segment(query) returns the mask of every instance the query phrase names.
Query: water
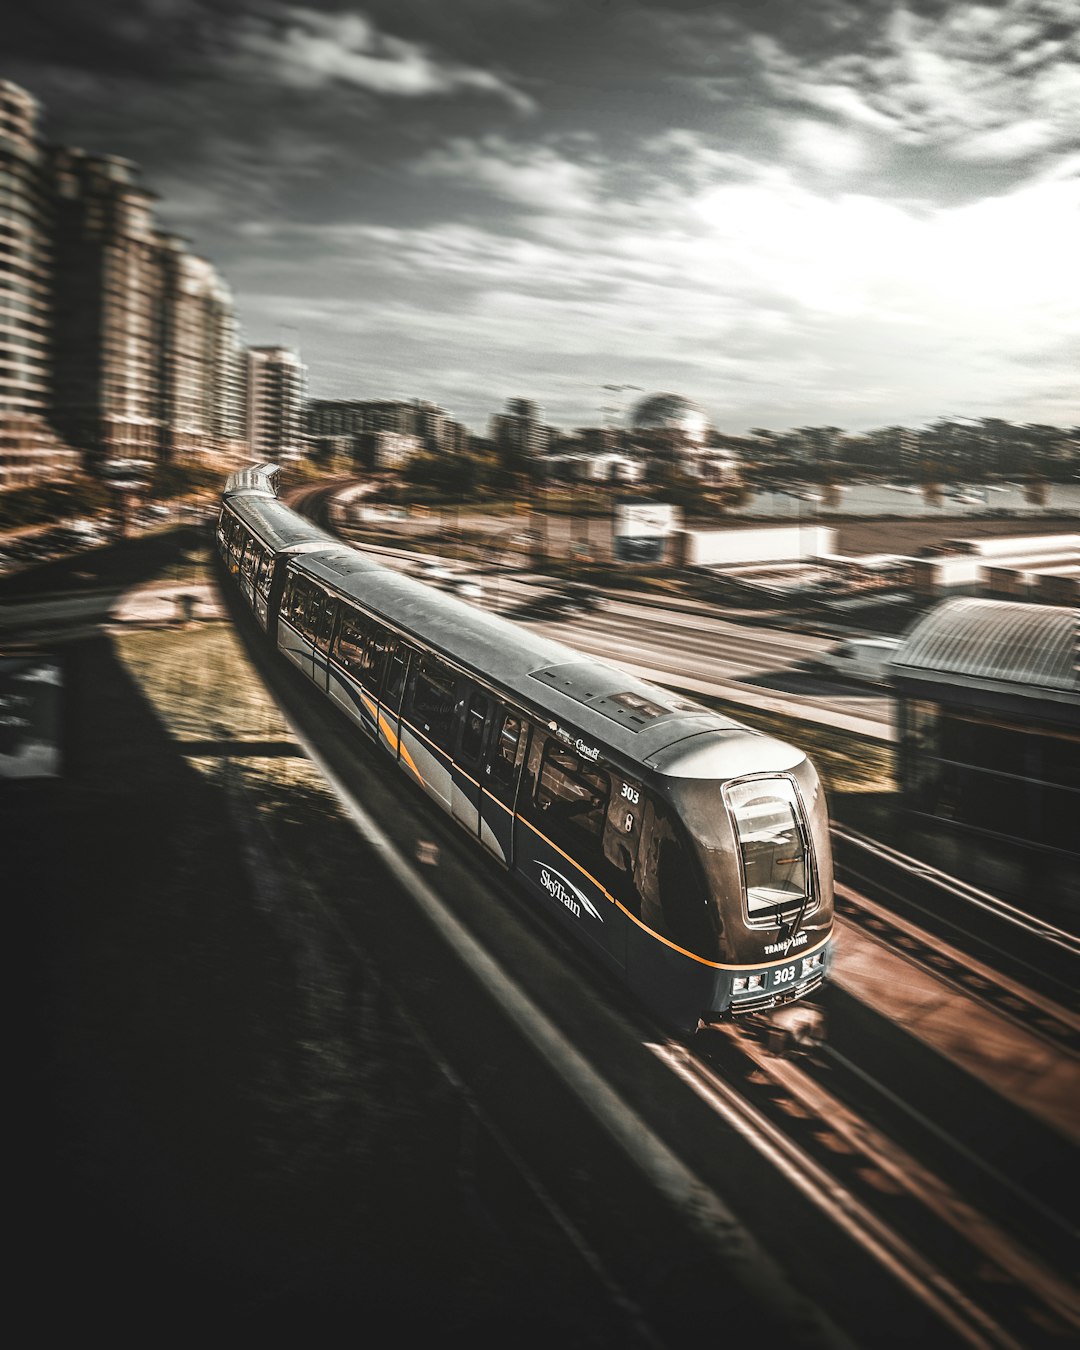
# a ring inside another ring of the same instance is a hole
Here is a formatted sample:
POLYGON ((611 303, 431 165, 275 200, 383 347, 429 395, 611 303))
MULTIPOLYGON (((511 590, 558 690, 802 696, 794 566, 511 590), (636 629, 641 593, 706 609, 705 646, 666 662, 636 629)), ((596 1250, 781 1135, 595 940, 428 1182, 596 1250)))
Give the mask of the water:
POLYGON ((826 501, 827 490, 815 485, 807 486, 804 498, 791 492, 769 491, 754 493, 743 509, 748 514, 793 517, 851 515, 889 515, 931 518, 969 514, 977 516, 988 511, 1013 513, 1025 517, 1076 515, 1080 523, 1080 484, 1047 484, 1043 503, 1037 505, 1029 501, 1022 486, 1014 485, 953 485, 929 494, 919 487, 913 491, 896 489, 902 485, 899 479, 893 489, 882 484, 855 484, 839 488, 837 497, 831 502, 826 501))

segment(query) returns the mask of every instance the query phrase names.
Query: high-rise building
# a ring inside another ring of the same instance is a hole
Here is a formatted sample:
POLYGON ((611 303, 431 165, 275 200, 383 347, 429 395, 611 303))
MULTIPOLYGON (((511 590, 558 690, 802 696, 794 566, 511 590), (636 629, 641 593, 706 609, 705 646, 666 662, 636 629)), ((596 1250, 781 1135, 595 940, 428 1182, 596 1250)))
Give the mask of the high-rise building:
POLYGON ((58 147, 51 152, 56 194, 55 306, 54 317, 57 382, 54 405, 56 425, 72 443, 83 447, 91 461, 122 458, 153 459, 162 451, 166 408, 163 357, 167 269, 153 214, 154 194, 137 183, 138 166, 114 156, 91 156, 78 149, 58 147))
POLYGON ((78 465, 243 448, 247 413, 243 391, 247 359, 239 344, 231 292, 208 261, 192 253, 184 239, 161 231, 155 219, 155 195, 140 183, 138 167, 127 160, 62 146, 43 147, 38 136, 38 107, 32 96, 12 83, 0 80, 0 488, 27 478, 30 464, 38 477, 78 465))
POLYGON ((28 484, 77 469, 79 456, 58 439, 48 421, 52 383, 50 352, 50 308, 52 203, 37 136, 38 105, 31 95, 11 82, 0 80, 0 489, 28 484))
POLYGON ((163 234, 159 236, 165 277, 164 316, 162 340, 162 383, 165 450, 169 456, 226 448, 243 437, 243 384, 238 367, 238 348, 231 292, 209 260, 191 253, 183 237, 163 234))
POLYGON ((306 384, 306 369, 295 351, 279 346, 247 348, 247 398, 246 437, 251 453, 260 459, 277 460, 302 454, 305 443, 301 423, 306 384))
POLYGON ((159 236, 165 284, 162 342, 162 404, 165 435, 163 448, 170 458, 211 447, 214 403, 211 375, 210 297, 216 275, 210 262, 189 252, 186 239, 173 235, 159 236))
POLYGON ((246 353, 241 345, 231 289, 219 275, 215 274, 208 298, 207 361, 212 392, 212 432, 216 445, 223 449, 234 449, 243 445, 246 413, 246 353))
POLYGON ((534 401, 523 398, 512 398, 507 400, 505 412, 493 416, 491 420, 491 438, 499 451, 508 461, 518 462, 535 459, 547 453, 552 444, 552 429, 541 422, 539 408, 534 401))

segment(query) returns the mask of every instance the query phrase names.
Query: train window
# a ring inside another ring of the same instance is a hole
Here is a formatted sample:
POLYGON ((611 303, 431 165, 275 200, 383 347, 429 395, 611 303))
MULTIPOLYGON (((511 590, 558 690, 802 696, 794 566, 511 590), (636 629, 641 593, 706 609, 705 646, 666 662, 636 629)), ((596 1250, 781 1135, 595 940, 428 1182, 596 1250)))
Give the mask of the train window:
POLYGON ((443 662, 432 656, 424 656, 417 662, 404 714, 435 744, 446 750, 450 750, 454 721, 456 676, 453 670, 443 662))
POLYGON ((794 787, 787 778, 772 777, 725 786, 724 794, 733 817, 740 850, 747 906, 751 916, 801 902, 806 897, 809 872, 806 841, 801 824, 801 811, 794 787))
POLYGON ((546 829, 556 843, 565 843, 569 852, 575 854, 582 840, 601 838, 609 792, 607 775, 593 765, 584 763, 572 749, 550 740, 544 751, 535 793, 535 803, 542 813, 546 829))
POLYGON ((637 878, 642 904, 641 918, 654 930, 681 948, 708 959, 716 959, 718 954, 716 916, 695 857, 675 816, 664 803, 650 796, 646 802, 637 878))
POLYGON ((298 626, 302 614, 305 598, 303 584, 297 576, 293 575, 288 581, 281 608, 281 615, 293 625, 298 626))
POLYGON ((490 787, 501 790, 501 794, 512 793, 516 774, 517 758, 524 724, 521 718, 508 712, 501 717, 489 751, 488 775, 490 787))
POLYGON ((467 693, 467 697, 458 758, 461 762, 474 766, 478 765, 483 743, 484 726, 491 702, 487 695, 475 688, 470 688, 467 693))
POLYGON ((253 538, 248 537, 245 543, 241 558, 241 569, 244 575, 249 579, 254 575, 261 553, 261 549, 253 538))
POLYGON ((317 633, 317 645, 323 653, 328 651, 338 608, 338 601, 326 595, 319 621, 317 633))
POLYGON ((358 678, 363 679, 367 669, 368 655, 368 641, 367 624, 356 611, 346 608, 343 612, 335 649, 336 657, 344 668, 358 678))
POLYGON ((273 569, 273 553, 267 550, 262 557, 260 567, 256 579, 256 584, 260 593, 266 597, 269 593, 273 569))
POLYGON ((404 643, 394 642, 389 648, 389 654, 384 673, 381 702, 385 705, 396 710, 399 706, 407 672, 410 650, 404 643))
POLYGON ((303 635, 313 642, 323 601, 323 594, 309 585, 304 584, 305 598, 298 625, 303 633, 303 635))
POLYGON ((386 654, 393 641, 391 634, 379 624, 373 622, 369 644, 367 684, 370 691, 376 696, 380 696, 386 654))

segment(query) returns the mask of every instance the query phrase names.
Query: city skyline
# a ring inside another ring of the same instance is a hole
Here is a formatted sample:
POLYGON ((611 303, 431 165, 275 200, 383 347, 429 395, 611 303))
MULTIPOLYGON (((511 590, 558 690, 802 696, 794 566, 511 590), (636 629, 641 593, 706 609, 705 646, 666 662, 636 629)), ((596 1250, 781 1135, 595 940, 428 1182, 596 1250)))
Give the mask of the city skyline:
POLYGON ((130 0, 89 18, 76 6, 50 2, 11 18, 2 76, 20 83, 43 103, 45 137, 138 161, 164 227, 183 234, 222 271, 234 293, 246 344, 298 347, 309 370, 312 398, 428 398, 477 429, 514 395, 536 398, 553 425, 596 425, 614 400, 609 385, 685 394, 724 432, 829 424, 855 431, 957 415, 1067 425, 1076 422, 1080 280, 1074 238, 1080 190, 1080 30, 1063 3, 750 5, 503 3, 467 0, 449 13, 421 3, 348 7, 130 0))

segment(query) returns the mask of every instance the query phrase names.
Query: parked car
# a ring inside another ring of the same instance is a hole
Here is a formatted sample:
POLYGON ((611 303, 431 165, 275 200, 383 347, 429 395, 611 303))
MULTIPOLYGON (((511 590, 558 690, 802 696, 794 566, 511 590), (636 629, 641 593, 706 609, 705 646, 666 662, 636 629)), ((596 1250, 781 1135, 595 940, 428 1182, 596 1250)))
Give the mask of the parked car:
POLYGON ((562 588, 561 597, 566 603, 566 607, 569 612, 589 612, 604 607, 606 599, 595 587, 583 582, 568 582, 562 588))
POLYGON ((443 583, 443 588, 455 595, 466 600, 479 601, 483 599, 484 592, 482 584, 476 577, 462 576, 456 576, 443 583))
POLYGON ((455 574, 441 559, 430 558, 422 562, 417 573, 418 578, 425 582, 433 584, 446 583, 454 580, 455 574))
POLYGON ((837 674, 859 682, 878 685, 888 683, 890 678, 890 663, 902 640, 898 637, 871 637, 847 639, 813 659, 809 667, 818 673, 837 674))

